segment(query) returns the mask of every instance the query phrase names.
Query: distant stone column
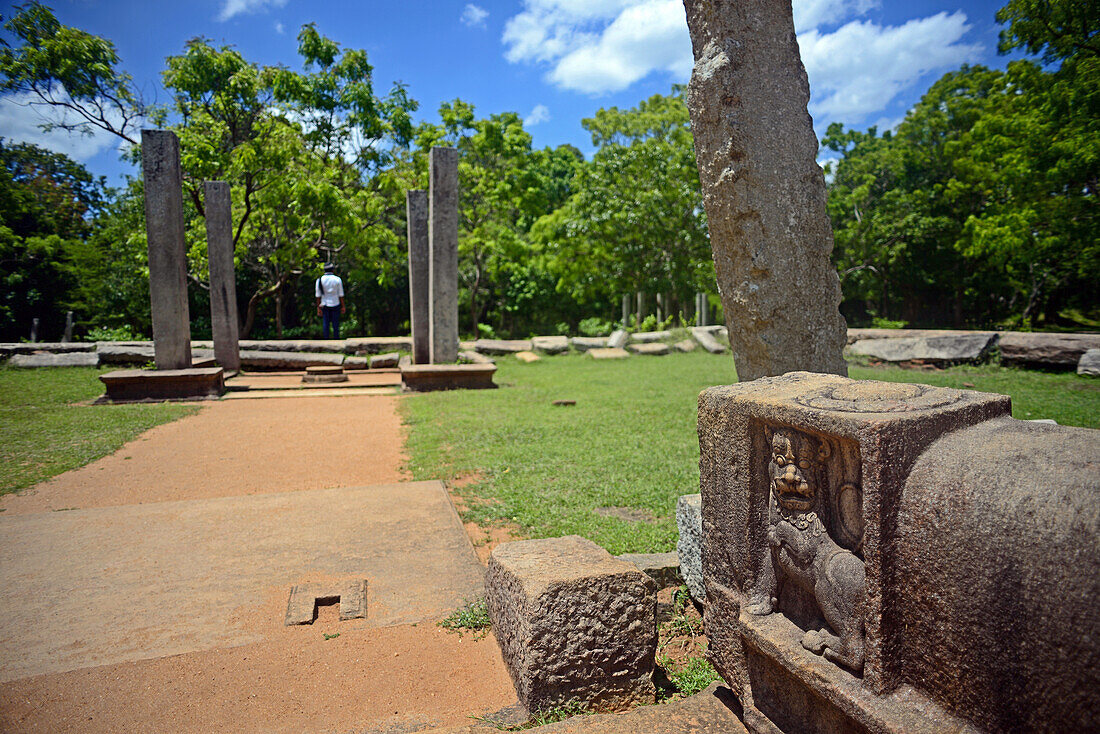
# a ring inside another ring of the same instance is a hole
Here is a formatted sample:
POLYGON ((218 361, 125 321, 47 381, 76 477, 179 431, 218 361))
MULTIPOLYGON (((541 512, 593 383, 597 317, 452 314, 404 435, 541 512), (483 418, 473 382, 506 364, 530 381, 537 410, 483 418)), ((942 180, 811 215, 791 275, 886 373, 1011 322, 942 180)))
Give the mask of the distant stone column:
POLYGON ((66 312, 66 321, 64 333, 62 338, 62 342, 71 342, 73 337, 73 313, 71 310, 66 312))
POLYGON ((636 327, 640 328, 641 323, 646 314, 645 292, 639 290, 636 295, 636 327))
POLYGON ((695 60, 687 98, 704 203, 719 286, 739 380, 745 381, 795 370, 847 374, 842 354, 847 329, 838 309, 841 297, 838 274, 829 259, 834 242, 826 210, 824 174, 816 161, 818 143, 807 109, 809 86, 796 41, 790 0, 757 0, 753 2, 720 2, 716 0, 684 0, 695 60))
POLYGON ((150 294, 155 364, 159 370, 187 369, 191 367, 190 335, 181 175, 178 137, 173 132, 160 130, 142 130, 142 153, 150 285, 150 294))
POLYGON ((215 358, 218 364, 226 370, 239 370, 241 365, 239 349, 239 325, 237 305, 230 184, 218 181, 206 181, 204 187, 204 198, 210 285, 211 319, 215 358))
POLYGON ((434 364, 456 362, 458 348, 458 320, 457 303, 458 269, 457 247, 458 241, 458 150, 453 148, 433 147, 429 154, 429 229, 430 253, 429 282, 431 319, 430 324, 430 361, 434 364))
POLYGON ((626 330, 629 326, 629 319, 632 308, 632 298, 630 294, 623 295, 621 304, 622 318, 621 328, 626 330))
POLYGON ((41 320, 37 317, 32 318, 32 322, 30 334, 30 342, 34 343, 38 341, 38 333, 40 321, 41 320))
POLYGON ((429 364, 431 360, 430 337, 430 325, 431 321, 429 279, 430 259, 429 255, 428 194, 422 190, 409 190, 406 194, 410 307, 410 319, 412 342, 412 360, 414 364, 429 364))
POLYGON ((698 326, 707 326, 709 319, 709 305, 706 293, 696 293, 696 311, 697 317, 696 321, 698 326))

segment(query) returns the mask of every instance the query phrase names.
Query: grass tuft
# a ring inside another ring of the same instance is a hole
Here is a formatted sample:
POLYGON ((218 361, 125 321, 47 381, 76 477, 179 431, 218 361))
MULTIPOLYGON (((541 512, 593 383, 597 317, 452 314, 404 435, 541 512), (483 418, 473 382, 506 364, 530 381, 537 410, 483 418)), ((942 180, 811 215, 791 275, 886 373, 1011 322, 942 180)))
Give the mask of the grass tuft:
POLYGON ((461 635, 466 632, 472 632, 475 640, 485 636, 491 627, 486 601, 483 597, 471 600, 467 599, 464 604, 438 623, 440 627, 461 635))

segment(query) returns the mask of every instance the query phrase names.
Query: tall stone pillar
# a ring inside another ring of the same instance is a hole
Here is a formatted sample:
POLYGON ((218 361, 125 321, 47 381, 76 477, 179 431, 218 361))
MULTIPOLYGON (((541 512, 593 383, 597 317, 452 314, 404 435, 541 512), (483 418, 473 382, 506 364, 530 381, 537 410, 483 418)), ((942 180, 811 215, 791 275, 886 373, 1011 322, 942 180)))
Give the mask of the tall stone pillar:
POLYGON ((453 148, 433 147, 429 154, 429 218, 428 231, 430 255, 429 276, 430 308, 430 362, 434 364, 456 362, 458 348, 458 315, 457 304, 458 270, 457 248, 458 240, 458 150, 453 148))
POLYGON ((842 352, 847 332, 838 308, 841 298, 838 276, 829 259, 834 242, 826 210, 824 174, 816 162, 818 144, 807 109, 809 90, 794 31, 791 0, 756 0, 747 3, 716 0, 684 0, 695 60, 687 98, 714 260, 738 376, 741 381, 798 370, 846 375, 842 352))
POLYGON ((66 320, 64 333, 62 338, 62 342, 71 342, 73 338, 73 329, 74 323, 72 310, 66 312, 66 320))
POLYGON ((241 364, 239 350, 239 325, 236 292, 233 233, 230 184, 218 181, 206 181, 204 187, 204 197, 210 284, 211 320, 215 359, 225 370, 239 370, 241 364))
POLYGON ((625 329, 629 328, 629 319, 632 309, 632 298, 630 294, 625 294, 622 296, 621 309, 621 328, 625 329))
POLYGON ((142 153, 150 285, 150 294, 155 363, 158 370, 187 369, 191 367, 190 333, 186 270, 186 257, 182 197, 182 183, 178 138, 173 132, 160 130, 142 130, 142 153))
POLYGON ((431 360, 430 339, 430 325, 431 321, 429 279, 430 259, 428 215, 428 193, 422 190, 409 190, 406 194, 410 307, 410 320, 412 340, 412 364, 429 364, 431 360))

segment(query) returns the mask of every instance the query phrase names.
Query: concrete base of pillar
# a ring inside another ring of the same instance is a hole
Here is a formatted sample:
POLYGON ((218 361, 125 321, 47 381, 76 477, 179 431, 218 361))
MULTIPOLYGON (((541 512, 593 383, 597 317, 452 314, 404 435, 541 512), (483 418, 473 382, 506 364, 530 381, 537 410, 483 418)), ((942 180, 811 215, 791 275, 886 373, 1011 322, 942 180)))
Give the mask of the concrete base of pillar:
POLYGON ((189 400, 216 399, 226 392, 223 369, 218 367, 175 370, 122 370, 106 373, 99 377, 106 387, 106 394, 95 402, 100 403, 140 402, 156 402, 168 400, 189 400))
POLYGON ((495 364, 472 364, 412 365, 401 365, 402 384, 405 391, 418 392, 454 389, 490 389, 498 387, 492 380, 497 368, 495 364))

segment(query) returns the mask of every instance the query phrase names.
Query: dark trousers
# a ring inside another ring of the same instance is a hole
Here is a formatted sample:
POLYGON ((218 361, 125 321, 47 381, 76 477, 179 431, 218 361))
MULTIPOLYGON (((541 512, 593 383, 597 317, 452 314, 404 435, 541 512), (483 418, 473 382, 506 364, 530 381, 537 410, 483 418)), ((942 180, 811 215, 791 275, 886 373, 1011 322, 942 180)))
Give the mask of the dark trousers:
POLYGON ((339 306, 322 306, 322 334, 325 339, 329 338, 329 329, 331 324, 333 332, 333 339, 340 339, 340 320, 341 310, 339 306))

